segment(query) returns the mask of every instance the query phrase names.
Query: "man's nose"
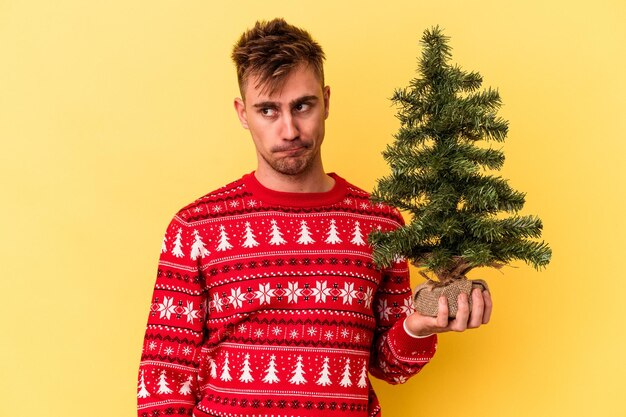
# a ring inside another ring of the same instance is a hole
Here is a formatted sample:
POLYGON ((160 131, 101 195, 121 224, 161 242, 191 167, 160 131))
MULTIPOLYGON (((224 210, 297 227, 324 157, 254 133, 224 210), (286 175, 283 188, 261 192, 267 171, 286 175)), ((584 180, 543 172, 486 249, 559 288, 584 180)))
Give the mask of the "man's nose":
POLYGON ((282 135, 284 140, 292 140, 296 139, 299 135, 299 129, 296 121, 292 115, 288 113, 283 119, 283 130, 282 135))

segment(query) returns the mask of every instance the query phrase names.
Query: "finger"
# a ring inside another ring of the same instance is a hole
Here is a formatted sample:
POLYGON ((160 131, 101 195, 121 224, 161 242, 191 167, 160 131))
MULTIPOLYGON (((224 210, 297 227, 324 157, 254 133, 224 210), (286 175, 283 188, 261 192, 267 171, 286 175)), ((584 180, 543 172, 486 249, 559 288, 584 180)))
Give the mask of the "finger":
POLYGON ((492 311, 493 303, 492 305, 492 301, 489 290, 484 290, 482 293, 484 303, 483 324, 487 324, 489 322, 492 311))
POLYGON ((440 296, 438 302, 438 314, 436 320, 436 325, 441 328, 444 328, 448 326, 448 317, 449 311, 447 299, 445 296, 440 296))
POLYGON ((471 292, 472 300, 472 306, 468 328, 477 328, 482 324, 484 307, 484 302, 482 294, 480 290, 476 288, 471 292))
POLYGON ((457 302, 458 306, 456 317, 453 321, 451 326, 452 330, 460 332, 466 330, 469 316, 469 305, 467 295, 464 293, 459 294, 457 302))

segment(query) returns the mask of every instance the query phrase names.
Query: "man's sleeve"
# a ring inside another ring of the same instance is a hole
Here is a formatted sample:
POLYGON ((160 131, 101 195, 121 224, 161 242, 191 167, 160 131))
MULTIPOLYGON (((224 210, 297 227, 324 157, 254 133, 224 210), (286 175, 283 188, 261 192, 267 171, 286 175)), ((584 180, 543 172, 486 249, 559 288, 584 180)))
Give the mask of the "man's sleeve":
POLYGON ((150 306, 138 375, 138 389, 137 393, 138 417, 150 417, 156 415, 182 415, 191 416, 199 394, 198 375, 206 308, 204 279, 199 267, 199 261, 206 251, 197 230, 190 228, 188 224, 178 217, 174 217, 168 226, 163 240, 156 279, 150 306))
MULTIPOLYGON (((437 345, 437 335, 433 334, 429 336, 418 338, 408 334, 404 327, 404 319, 414 312, 408 265, 406 259, 400 258, 395 261, 391 267, 382 271, 381 283, 376 294, 375 313, 377 325, 371 353, 370 372, 373 376, 393 384, 406 382, 408 378, 418 373, 430 360, 434 356, 437 345)), ((397 213, 399 226, 404 224, 401 214, 397 213)))

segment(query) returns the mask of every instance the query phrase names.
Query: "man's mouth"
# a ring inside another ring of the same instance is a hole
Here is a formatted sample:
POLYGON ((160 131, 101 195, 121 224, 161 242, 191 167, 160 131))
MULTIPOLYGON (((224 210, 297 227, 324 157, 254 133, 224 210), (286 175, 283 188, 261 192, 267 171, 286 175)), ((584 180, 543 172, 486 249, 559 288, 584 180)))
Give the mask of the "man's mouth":
POLYGON ((305 146, 298 146, 294 147, 284 148, 279 148, 273 151, 276 153, 284 153, 290 155, 296 154, 308 148, 305 146))

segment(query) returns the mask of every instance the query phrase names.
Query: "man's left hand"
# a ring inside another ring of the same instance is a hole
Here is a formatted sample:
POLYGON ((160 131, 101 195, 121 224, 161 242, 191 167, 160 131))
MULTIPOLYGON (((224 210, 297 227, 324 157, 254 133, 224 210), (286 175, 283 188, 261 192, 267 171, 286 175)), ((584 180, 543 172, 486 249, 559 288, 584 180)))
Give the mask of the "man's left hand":
POLYGON ((471 292, 472 298, 472 310, 470 315, 469 308, 469 304, 467 295, 463 293, 458 296, 458 309, 455 319, 449 320, 448 316, 448 306, 447 299, 443 296, 439 298, 438 312, 437 317, 424 316, 416 312, 407 317, 405 323, 407 330, 414 335, 419 336, 425 336, 434 333, 441 333, 450 331, 461 332, 467 329, 477 328, 484 324, 488 324, 492 310, 492 302, 489 291, 485 290, 475 289, 471 292))

